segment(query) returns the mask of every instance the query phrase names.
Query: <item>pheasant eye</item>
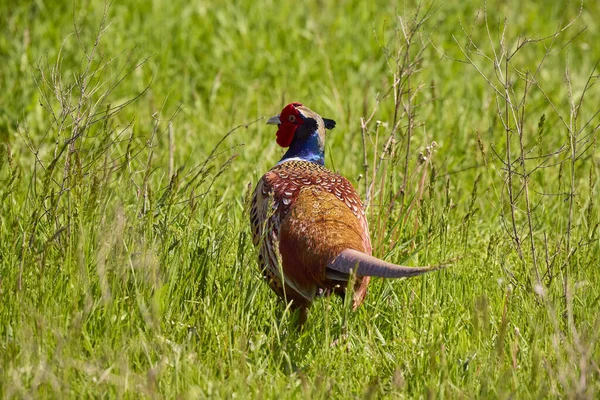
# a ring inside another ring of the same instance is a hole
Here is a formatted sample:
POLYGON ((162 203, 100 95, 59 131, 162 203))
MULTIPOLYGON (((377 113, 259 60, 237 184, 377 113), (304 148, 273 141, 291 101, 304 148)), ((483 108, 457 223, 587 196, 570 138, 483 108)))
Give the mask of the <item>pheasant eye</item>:
POLYGON ((293 124, 296 120, 296 117, 293 115, 289 115, 288 119, 290 123, 291 121, 293 124))

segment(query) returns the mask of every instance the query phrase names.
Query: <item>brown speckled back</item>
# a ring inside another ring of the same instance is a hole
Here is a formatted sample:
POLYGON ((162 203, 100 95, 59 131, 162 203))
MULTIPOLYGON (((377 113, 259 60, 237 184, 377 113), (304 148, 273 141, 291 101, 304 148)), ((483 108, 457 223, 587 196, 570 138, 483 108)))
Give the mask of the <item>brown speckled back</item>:
MULTIPOLYGON (((254 242, 259 248, 259 261, 265 277, 271 287, 278 295, 294 302, 296 307, 307 307, 318 293, 343 293, 346 287, 348 276, 326 274, 326 266, 343 250, 348 247, 371 255, 371 247, 367 223, 361 201, 355 189, 347 179, 315 163, 298 160, 291 160, 280 163, 263 176, 255 189, 251 210, 251 222, 254 242)), ((357 307, 366 293, 369 277, 358 277, 355 288, 354 302, 357 307)))

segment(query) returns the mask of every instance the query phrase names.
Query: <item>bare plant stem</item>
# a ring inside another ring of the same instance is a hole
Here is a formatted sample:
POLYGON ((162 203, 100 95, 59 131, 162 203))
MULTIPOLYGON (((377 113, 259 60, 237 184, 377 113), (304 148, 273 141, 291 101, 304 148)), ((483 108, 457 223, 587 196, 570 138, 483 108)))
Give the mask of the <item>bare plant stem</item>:
MULTIPOLYGON (((512 168, 511 139, 512 130, 510 126, 510 93, 509 70, 510 60, 507 56, 507 51, 503 49, 502 53, 505 58, 504 67, 505 68, 503 85, 505 91, 504 96, 504 122, 506 142, 506 159, 505 163, 507 170, 507 175, 509 202, 511 213, 511 222, 513 233, 513 238, 520 258, 522 262, 524 259, 520 239, 517 228, 516 213, 516 202, 513 190, 513 178, 514 172, 512 168)), ((504 48, 504 42, 500 45, 504 48)))
POLYGON ((573 209, 575 193, 575 169, 577 157, 576 153, 577 145, 577 138, 575 130, 576 129, 577 113, 573 98, 572 89, 568 64, 567 65, 565 76, 567 83, 569 98, 571 102, 571 109, 569 123, 568 134, 570 153, 570 177, 569 200, 569 208, 567 224, 566 241, 567 260, 565 262, 563 276, 563 295, 565 304, 568 304, 569 295, 568 288, 568 282, 570 258, 572 253, 571 246, 571 235, 573 216, 573 209))
POLYGON ((174 125, 170 124, 168 125, 169 141, 169 177, 173 177, 174 167, 174 163, 175 141, 175 136, 173 126, 174 125))
POLYGON ((523 117, 525 112, 524 107, 521 111, 521 116, 519 130, 520 160, 522 169, 523 181, 523 188, 525 197, 527 218, 532 259, 536 280, 536 284, 539 285, 541 281, 537 260, 533 224, 533 218, 529 193, 529 174, 526 167, 525 158, 524 139, 523 141, 524 134, 523 117))
POLYGON ((407 100, 404 105, 404 109, 408 123, 407 126, 405 139, 406 141, 406 146, 403 173, 403 179, 401 188, 400 203, 402 208, 404 205, 404 200, 408 181, 410 154, 410 146, 413 129, 414 121, 412 98, 411 77, 412 74, 410 62, 410 51, 414 33, 416 33, 413 29, 406 31, 404 24, 402 24, 403 32, 406 45, 406 49, 404 53, 404 64, 408 69, 405 83, 406 87, 407 100))

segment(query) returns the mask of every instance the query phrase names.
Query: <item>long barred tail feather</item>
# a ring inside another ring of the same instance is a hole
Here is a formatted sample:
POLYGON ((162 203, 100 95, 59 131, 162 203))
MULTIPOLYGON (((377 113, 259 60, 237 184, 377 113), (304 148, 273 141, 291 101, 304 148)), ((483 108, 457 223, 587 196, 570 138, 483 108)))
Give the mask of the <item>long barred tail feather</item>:
POLYGON ((410 267, 393 264, 352 249, 345 249, 327 266, 328 274, 335 275, 340 273, 347 274, 355 273, 360 276, 369 276, 389 278, 399 278, 416 276, 448 267, 451 264, 444 264, 421 267, 410 267))

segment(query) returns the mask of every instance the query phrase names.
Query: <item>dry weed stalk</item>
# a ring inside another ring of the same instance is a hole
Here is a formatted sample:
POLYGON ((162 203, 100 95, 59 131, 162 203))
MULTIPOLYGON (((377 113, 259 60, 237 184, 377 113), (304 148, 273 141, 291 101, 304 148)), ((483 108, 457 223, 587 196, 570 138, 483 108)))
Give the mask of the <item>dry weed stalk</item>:
MULTIPOLYGON (((373 231, 378 231, 377 237, 380 241, 375 247, 380 247, 387 243, 383 251, 389 252, 395 247, 400 239, 402 228, 410 216, 414 216, 414 234, 419 227, 419 209, 425 194, 425 188, 428 183, 428 171, 432 169, 432 156, 437 143, 433 142, 420 153, 413 151, 411 144, 416 128, 424 126, 418 122, 416 111, 421 104, 417 99, 425 84, 415 82, 415 77, 420 71, 423 54, 427 46, 422 33, 423 25, 432 14, 431 6, 424 11, 419 4, 409 20, 397 15, 397 24, 394 37, 388 42, 380 42, 380 46, 385 55, 392 80, 391 85, 376 97, 374 106, 368 116, 360 118, 363 153, 363 169, 365 197, 365 208, 370 211, 373 231), (376 115, 384 104, 392 109, 391 121, 385 122, 376 119, 376 115), (386 233, 386 226, 395 211, 400 214, 391 228, 391 232, 386 233), (373 220, 375 201, 378 210, 377 219, 373 220), (399 174, 401 180, 396 190, 394 182, 399 174), (372 150, 372 161, 369 160, 369 154, 372 150)), ((410 247, 415 248, 414 240, 410 247)))
MULTIPOLYGON (((567 226, 565 233, 566 258, 562 269, 564 298, 567 298, 568 264, 573 251, 571 237, 574 215, 573 201, 577 191, 575 180, 576 161, 590 148, 594 134, 600 125, 596 123, 589 132, 583 132, 598 117, 598 111, 580 127, 579 121, 581 105, 585 96, 595 81, 594 67, 579 98, 574 100, 570 78, 570 70, 567 65, 566 80, 571 105, 568 118, 564 117, 546 93, 539 81, 539 75, 550 55, 570 45, 585 28, 575 33, 562 44, 557 43, 577 21, 582 12, 583 3, 577 15, 566 23, 560 23, 554 33, 548 36, 534 39, 519 37, 513 45, 508 43, 508 20, 504 19, 497 42, 492 36, 486 7, 484 5, 483 16, 490 51, 486 52, 474 40, 472 34, 462 27, 467 42, 464 46, 455 38, 466 63, 473 67, 495 93, 497 115, 504 130, 504 154, 499 154, 492 145, 491 149, 497 160, 501 162, 506 196, 510 214, 507 222, 501 207, 506 234, 510 237, 521 263, 525 267, 531 261, 535 284, 540 284, 542 280, 539 263, 541 252, 538 248, 541 240, 536 240, 536 211, 543 201, 535 203, 531 196, 531 178, 536 172, 568 162, 570 170, 569 204, 567 226), (533 146, 528 145, 531 136, 526 121, 529 110, 527 106, 532 93, 536 91, 542 95, 568 132, 568 141, 550 152, 542 152, 541 139, 546 118, 543 114, 538 126, 538 137, 533 146), (525 48, 537 45, 544 45, 544 52, 533 72, 519 68, 516 59, 525 48), (487 72, 485 64, 491 65, 493 74, 487 72), (525 255, 524 246, 528 242, 528 256, 525 255), (569 154, 568 159, 560 159, 565 153, 569 154), (517 82, 524 86, 517 91, 517 82), (480 57, 483 63, 478 62, 475 56, 480 57), (538 146, 538 155, 533 153, 538 146)), ((542 198, 552 194, 542 190, 542 198)))

